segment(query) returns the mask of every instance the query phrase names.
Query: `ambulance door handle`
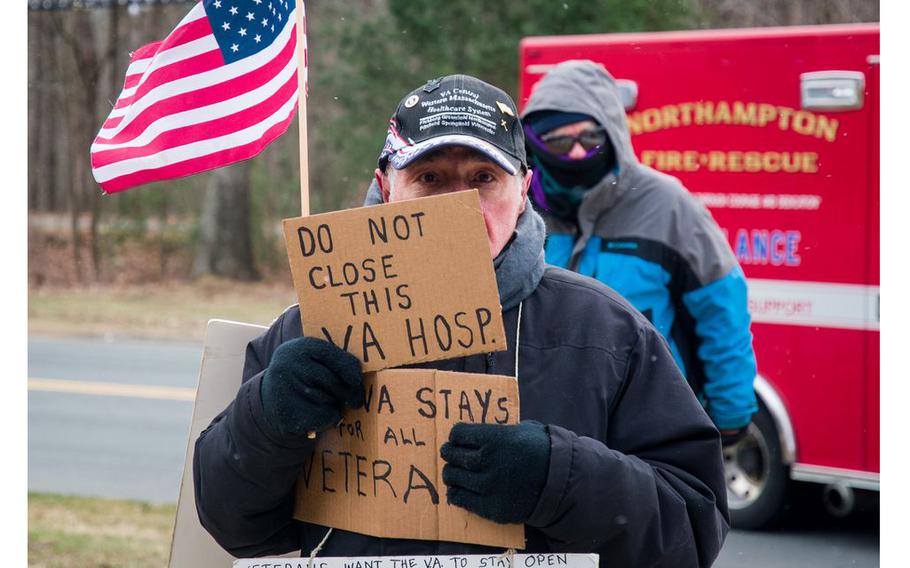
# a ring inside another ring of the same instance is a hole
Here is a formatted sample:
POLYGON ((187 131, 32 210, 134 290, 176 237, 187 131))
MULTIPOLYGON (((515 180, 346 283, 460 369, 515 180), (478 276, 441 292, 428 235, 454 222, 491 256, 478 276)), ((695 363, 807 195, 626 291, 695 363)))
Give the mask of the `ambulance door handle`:
POLYGON ((802 73, 800 77, 801 107, 806 110, 833 111, 841 111, 861 109, 863 105, 865 76, 863 72, 830 70, 802 73))

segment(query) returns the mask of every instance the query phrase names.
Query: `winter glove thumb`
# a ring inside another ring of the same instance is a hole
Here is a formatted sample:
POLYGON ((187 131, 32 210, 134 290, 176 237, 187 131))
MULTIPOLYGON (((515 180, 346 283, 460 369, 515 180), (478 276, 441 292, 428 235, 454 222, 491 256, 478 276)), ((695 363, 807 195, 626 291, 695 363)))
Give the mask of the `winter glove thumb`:
POLYGON ((502 524, 526 522, 535 509, 548 475, 550 451, 550 438, 547 426, 535 421, 524 421, 516 425, 480 424, 458 423, 451 429, 449 441, 440 448, 441 457, 447 462, 443 469, 443 481, 447 487, 447 499, 449 504, 461 507, 480 516, 502 524))
POLYGON ((309 431, 325 431, 340 421, 344 407, 359 408, 364 404, 365 398, 360 361, 351 354, 324 340, 312 337, 301 337, 284 343, 276 349, 260 383, 260 390, 263 413, 268 423, 279 436, 305 437, 309 431))

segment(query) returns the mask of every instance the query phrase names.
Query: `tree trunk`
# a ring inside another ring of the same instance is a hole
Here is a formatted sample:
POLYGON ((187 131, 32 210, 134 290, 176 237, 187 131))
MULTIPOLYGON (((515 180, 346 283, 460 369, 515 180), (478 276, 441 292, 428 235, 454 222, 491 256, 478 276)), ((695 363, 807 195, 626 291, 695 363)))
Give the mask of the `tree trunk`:
MULTIPOLYGON (((58 161, 62 171, 61 187, 69 216, 70 242, 72 254, 72 268, 76 281, 80 284, 84 283, 84 275, 82 259, 82 242, 80 220, 82 209, 81 188, 78 158, 79 154, 75 147, 78 142, 77 134, 80 115, 79 100, 80 90, 76 88, 63 93, 59 101, 59 110, 63 132, 57 132, 57 138, 65 147, 65 153, 61 153, 58 161)), ((58 80, 64 85, 78 85, 72 77, 74 73, 70 60, 72 52, 66 38, 71 35, 67 25, 69 13, 53 13, 50 20, 54 33, 51 37, 56 52, 54 61, 58 80)))
POLYGON ((193 267, 194 277, 208 274, 248 281, 260 278, 253 260, 250 224, 250 199, 249 194, 251 162, 246 161, 211 172, 205 195, 200 223, 200 235, 193 267))
POLYGON ((167 226, 170 203, 169 195, 164 193, 160 202, 158 211, 159 225, 159 280, 165 281, 167 277, 168 262, 172 251, 172 247, 168 239, 168 235, 167 226))
POLYGON ((35 17, 29 12, 28 17, 28 59, 27 63, 28 71, 28 92, 27 97, 28 129, 28 154, 27 158, 28 170, 27 176, 28 194, 28 210, 40 209, 42 203, 41 188, 46 184, 46 180, 38 176, 38 168, 36 167, 38 152, 42 141, 39 136, 39 130, 40 124, 38 111, 41 88, 39 82, 42 78, 42 68, 43 58, 39 56, 38 42, 39 30, 35 17))
POLYGON ((76 119, 73 123, 74 127, 71 133, 77 142, 72 149, 74 153, 71 159, 73 166, 73 193, 78 196, 78 209, 80 214, 87 213, 89 217, 89 229, 87 237, 89 267, 92 280, 96 282, 100 279, 100 255, 97 232, 98 214, 97 201, 100 197, 91 176, 88 160, 85 156, 85 151, 92 141, 97 107, 100 70, 100 64, 96 42, 96 31, 91 12, 84 10, 77 10, 72 13, 70 41, 68 42, 78 67, 71 69, 75 74, 70 76, 71 84, 81 86, 81 96, 75 97, 74 103, 76 119))

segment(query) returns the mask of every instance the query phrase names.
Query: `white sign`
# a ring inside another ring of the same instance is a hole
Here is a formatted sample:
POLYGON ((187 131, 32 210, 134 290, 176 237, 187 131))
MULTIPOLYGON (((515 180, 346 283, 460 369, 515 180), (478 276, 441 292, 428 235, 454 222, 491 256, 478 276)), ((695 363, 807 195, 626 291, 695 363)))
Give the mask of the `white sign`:
POLYGON ((550 553, 548 554, 522 554, 439 556, 384 557, 324 557, 292 559, 278 558, 242 559, 234 562, 234 568, 599 568, 599 554, 564 554, 550 553))

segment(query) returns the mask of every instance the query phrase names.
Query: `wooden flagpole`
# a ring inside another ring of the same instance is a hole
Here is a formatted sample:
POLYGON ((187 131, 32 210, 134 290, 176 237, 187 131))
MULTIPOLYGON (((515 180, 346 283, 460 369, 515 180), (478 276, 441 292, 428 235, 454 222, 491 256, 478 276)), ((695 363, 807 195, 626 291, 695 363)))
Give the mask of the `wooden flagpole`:
POLYGON ((310 212, 308 173, 308 155, 306 78, 306 51, 305 47, 306 37, 306 28, 304 0, 296 0, 297 55, 298 59, 298 109, 300 182, 301 206, 301 216, 308 216, 310 212))
MULTIPOLYGON (((306 51, 305 47, 306 35, 306 28, 304 0, 296 0, 296 8, 297 53, 298 61, 298 107, 299 145, 300 186, 301 204, 301 216, 309 216, 310 212, 308 174, 308 145, 306 104, 307 100, 306 81, 306 51)), ((318 434, 314 431, 307 431, 307 439, 315 439, 318 434)))

